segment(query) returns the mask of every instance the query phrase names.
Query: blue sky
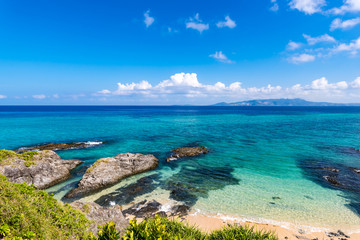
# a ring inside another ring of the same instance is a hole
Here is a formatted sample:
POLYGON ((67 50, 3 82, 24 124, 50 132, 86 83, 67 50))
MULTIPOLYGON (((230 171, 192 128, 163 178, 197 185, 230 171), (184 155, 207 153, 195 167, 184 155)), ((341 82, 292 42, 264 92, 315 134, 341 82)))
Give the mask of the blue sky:
POLYGON ((222 101, 230 102, 261 98, 291 98, 298 97, 313 101, 360 102, 360 0, 288 0, 158 1, 126 1, 114 0, 100 1, 80 0, 74 1, 66 0, 40 1, 0 0, 0 104, 115 104, 119 105, 168 104, 210 104, 222 101))

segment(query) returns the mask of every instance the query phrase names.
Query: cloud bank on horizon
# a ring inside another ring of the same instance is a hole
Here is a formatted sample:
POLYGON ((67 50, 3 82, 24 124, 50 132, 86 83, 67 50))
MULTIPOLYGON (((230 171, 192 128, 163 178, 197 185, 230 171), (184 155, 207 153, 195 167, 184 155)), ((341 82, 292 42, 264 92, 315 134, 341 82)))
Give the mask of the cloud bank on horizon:
POLYGON ((144 80, 138 83, 117 83, 117 89, 113 90, 104 89, 92 95, 100 97, 105 101, 108 99, 131 95, 139 97, 159 100, 159 102, 173 98, 180 95, 183 103, 189 102, 185 99, 194 99, 198 102, 204 102, 200 100, 210 98, 215 100, 228 99, 226 100, 249 99, 284 98, 303 98, 314 101, 327 99, 330 95, 333 99, 344 100, 348 100, 352 98, 360 99, 360 77, 348 82, 343 81, 331 83, 324 77, 314 80, 307 85, 296 84, 290 87, 274 86, 270 84, 262 87, 243 87, 241 82, 233 82, 227 86, 221 82, 217 82, 212 85, 204 84, 200 83, 196 73, 176 73, 170 77, 170 79, 164 80, 153 86, 149 82, 144 80))

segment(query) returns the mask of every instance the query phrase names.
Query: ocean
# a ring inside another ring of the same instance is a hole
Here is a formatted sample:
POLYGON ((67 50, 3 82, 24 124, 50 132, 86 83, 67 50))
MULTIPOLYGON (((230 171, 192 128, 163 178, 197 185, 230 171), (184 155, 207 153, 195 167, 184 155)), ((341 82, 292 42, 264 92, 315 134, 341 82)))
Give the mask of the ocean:
POLYGON ((191 207, 192 213, 277 224, 285 226, 297 226, 317 228, 336 228, 360 230, 360 174, 354 170, 360 169, 360 133, 360 107, 230 107, 160 106, 0 106, 0 149, 13 149, 47 143, 76 142, 102 143, 90 148, 57 151, 62 158, 83 160, 84 164, 73 171, 72 178, 47 190, 60 200, 70 189, 75 187, 87 167, 100 158, 112 156, 126 152, 136 152, 155 155, 160 161, 159 167, 155 170, 125 179, 118 184, 86 198, 97 202, 102 205, 108 205, 114 202, 125 206, 144 199, 154 199, 160 201, 166 208, 179 201, 191 207), (169 162, 165 162, 171 150, 179 146, 207 146, 210 152, 206 155, 169 162), (145 186, 142 190, 133 195, 129 189, 136 184, 145 186), (326 180, 327 176, 336 180, 338 184, 332 184, 326 180))

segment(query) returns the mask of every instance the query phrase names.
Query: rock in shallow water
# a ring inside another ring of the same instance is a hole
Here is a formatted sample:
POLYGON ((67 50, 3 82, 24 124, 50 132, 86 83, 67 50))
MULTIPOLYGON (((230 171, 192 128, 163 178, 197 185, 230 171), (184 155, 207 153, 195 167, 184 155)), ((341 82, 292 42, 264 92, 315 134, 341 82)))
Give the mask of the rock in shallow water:
POLYGON ((116 203, 116 204, 123 205, 127 204, 134 201, 136 197, 149 193, 156 189, 159 185, 160 184, 153 182, 159 180, 159 174, 152 174, 152 175, 140 178, 136 182, 123 187, 121 187, 110 193, 106 195, 102 196, 98 199, 94 201, 102 206, 110 206, 112 201, 116 203))
POLYGON ((124 229, 128 226, 128 222, 123 215, 120 205, 116 205, 111 207, 103 207, 93 202, 76 201, 70 204, 74 208, 78 209, 84 213, 87 218, 91 221, 90 228, 89 230, 95 234, 98 232, 98 225, 102 225, 108 222, 113 221, 116 225, 117 231, 121 231, 123 233, 124 229))
POLYGON ((0 173, 7 177, 8 181, 16 183, 26 183, 30 185, 32 184, 36 187, 40 189, 44 189, 50 187, 67 179, 71 176, 70 171, 82 163, 82 161, 76 160, 64 160, 59 157, 59 155, 52 151, 47 150, 45 151, 41 151, 34 153, 32 157, 28 158, 21 158, 21 155, 17 155, 5 160, 3 164, 0 167, 0 173))
POLYGON ((20 153, 31 151, 36 151, 51 150, 55 151, 57 150, 61 150, 78 149, 87 148, 103 144, 103 142, 97 142, 87 141, 89 142, 85 142, 65 143, 50 143, 36 146, 26 147, 22 147, 16 150, 15 151, 15 152, 20 153))
POLYGON ((167 159, 168 162, 174 160, 185 157, 190 157, 197 156, 203 154, 207 154, 209 150, 205 147, 204 146, 200 146, 198 147, 185 147, 173 149, 172 152, 171 156, 168 158, 167 159))
POLYGON ((145 155, 138 153, 123 153, 117 155, 114 157, 103 158, 98 160, 88 169, 79 183, 78 187, 69 192, 66 196, 68 198, 72 198, 87 195, 91 193, 95 192, 107 187, 115 184, 119 182, 123 179, 127 177, 154 169, 158 166, 158 159, 154 156, 150 154, 149 155, 145 155))

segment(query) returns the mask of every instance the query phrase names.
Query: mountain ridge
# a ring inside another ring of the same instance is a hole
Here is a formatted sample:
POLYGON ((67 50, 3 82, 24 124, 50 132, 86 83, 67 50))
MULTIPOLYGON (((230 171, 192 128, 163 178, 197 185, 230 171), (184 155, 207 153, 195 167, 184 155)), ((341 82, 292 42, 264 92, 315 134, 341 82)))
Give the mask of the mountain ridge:
POLYGON ((320 102, 315 102, 309 101, 299 98, 290 99, 286 98, 282 98, 278 99, 259 99, 249 100, 237 102, 230 103, 222 102, 211 105, 214 106, 360 106, 360 104, 352 103, 342 103, 320 102))

